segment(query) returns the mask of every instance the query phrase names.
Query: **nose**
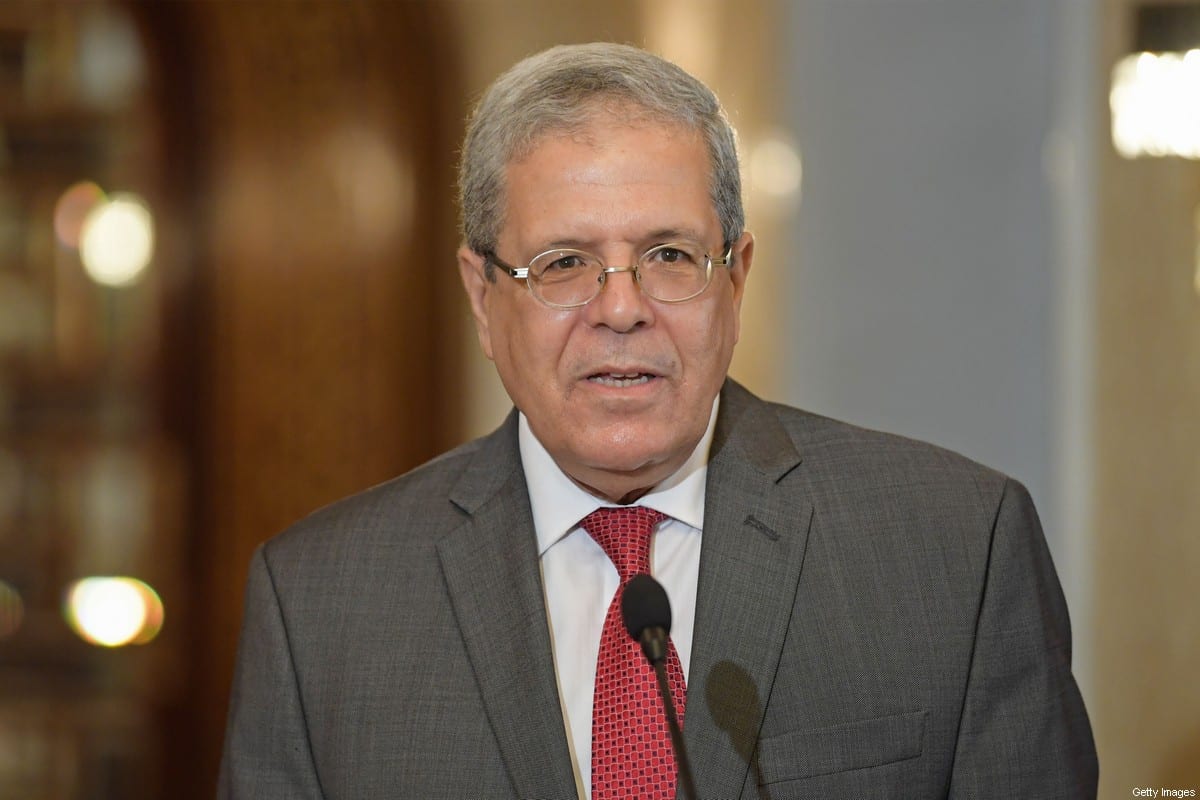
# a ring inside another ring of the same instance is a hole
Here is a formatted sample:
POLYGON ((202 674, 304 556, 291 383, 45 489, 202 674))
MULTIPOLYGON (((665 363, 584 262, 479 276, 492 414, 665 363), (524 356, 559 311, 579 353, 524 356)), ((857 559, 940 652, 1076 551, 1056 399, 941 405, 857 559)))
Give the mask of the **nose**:
POLYGON ((584 307, 590 324, 594 326, 604 326, 618 332, 628 332, 653 321, 653 309, 649 300, 640 289, 635 274, 635 267, 609 267, 601 274, 602 286, 599 295, 584 307))

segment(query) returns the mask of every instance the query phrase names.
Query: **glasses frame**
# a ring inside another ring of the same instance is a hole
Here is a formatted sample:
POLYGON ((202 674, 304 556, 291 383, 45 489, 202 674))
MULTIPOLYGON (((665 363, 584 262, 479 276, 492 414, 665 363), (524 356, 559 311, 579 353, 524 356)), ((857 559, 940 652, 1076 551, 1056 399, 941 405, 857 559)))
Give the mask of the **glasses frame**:
POLYGON ((687 302, 701 295, 711 283, 714 266, 729 266, 732 261, 732 242, 725 242, 724 255, 714 259, 709 253, 705 252, 705 283, 699 290, 684 298, 669 300, 660 299, 646 292, 641 279, 640 262, 653 252, 666 249, 690 247, 697 243, 674 241, 653 246, 644 251, 635 264, 627 266, 610 266, 592 252, 569 248, 553 248, 535 255, 526 267, 516 267, 505 262, 490 250, 484 252, 485 263, 494 265, 516 280, 524 281, 532 296, 546 306, 557 309, 569 309, 582 307, 599 297, 603 290, 609 273, 632 272, 640 291, 647 297, 659 303, 676 304, 687 302), (569 304, 554 303, 541 296, 540 292, 534 289, 534 282, 530 274, 533 262, 551 253, 561 253, 567 255, 579 255, 594 259, 600 263, 601 269, 595 293, 587 299, 580 302, 569 304))

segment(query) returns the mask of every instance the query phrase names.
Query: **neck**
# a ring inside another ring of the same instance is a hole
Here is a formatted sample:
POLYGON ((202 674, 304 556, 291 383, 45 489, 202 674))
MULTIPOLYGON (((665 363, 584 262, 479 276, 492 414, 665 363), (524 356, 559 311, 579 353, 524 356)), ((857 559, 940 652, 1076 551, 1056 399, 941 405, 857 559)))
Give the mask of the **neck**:
POLYGON ((627 505, 633 503, 649 492, 654 486, 649 486, 638 488, 628 491, 623 494, 610 494, 568 475, 574 483, 587 492, 595 496, 619 505, 627 505))

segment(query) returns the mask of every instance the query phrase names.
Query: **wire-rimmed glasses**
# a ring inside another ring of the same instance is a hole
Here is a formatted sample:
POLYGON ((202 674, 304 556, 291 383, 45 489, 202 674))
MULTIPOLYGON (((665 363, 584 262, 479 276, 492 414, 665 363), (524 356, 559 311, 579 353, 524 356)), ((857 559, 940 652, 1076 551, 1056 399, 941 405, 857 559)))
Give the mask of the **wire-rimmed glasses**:
POLYGON ((727 242, 724 255, 718 258, 711 257, 704 246, 692 241, 679 241, 655 245, 642 254, 633 266, 607 266, 600 257, 586 251, 571 249, 552 249, 536 255, 526 267, 515 267, 502 261, 491 251, 484 253, 486 260, 517 280, 524 280, 535 298, 552 308, 567 309, 585 305, 601 293, 609 273, 632 272, 642 292, 652 299, 664 303, 683 303, 700 295, 711 282, 713 265, 728 266, 732 259, 732 245, 727 242))

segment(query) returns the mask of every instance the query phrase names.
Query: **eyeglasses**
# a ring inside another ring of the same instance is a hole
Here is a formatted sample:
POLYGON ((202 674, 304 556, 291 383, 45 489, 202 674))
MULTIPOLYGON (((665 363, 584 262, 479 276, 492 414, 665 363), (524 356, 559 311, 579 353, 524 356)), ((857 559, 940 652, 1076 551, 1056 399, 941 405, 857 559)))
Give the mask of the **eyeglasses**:
POLYGON ((732 260, 732 245, 727 243, 723 257, 713 259, 701 244, 685 241, 661 244, 648 249, 632 266, 608 266, 596 255, 576 249, 553 249, 535 256, 526 267, 520 268, 507 264, 490 251, 484 253, 486 260, 517 280, 524 280, 536 299, 553 308, 565 309, 583 306, 598 297, 610 273, 632 272, 642 292, 652 299, 665 303, 681 303, 699 296, 711 282, 713 265, 728 266, 732 260))

